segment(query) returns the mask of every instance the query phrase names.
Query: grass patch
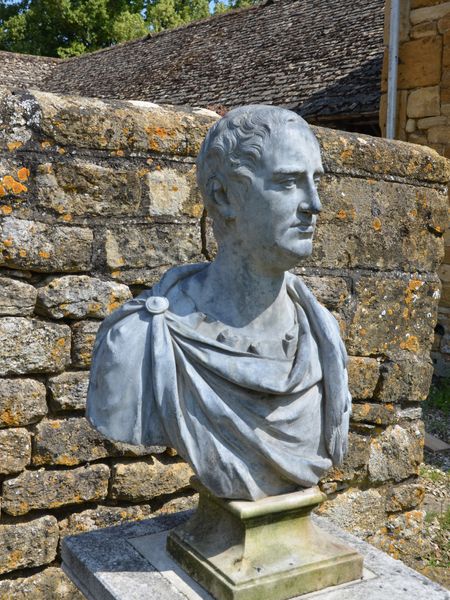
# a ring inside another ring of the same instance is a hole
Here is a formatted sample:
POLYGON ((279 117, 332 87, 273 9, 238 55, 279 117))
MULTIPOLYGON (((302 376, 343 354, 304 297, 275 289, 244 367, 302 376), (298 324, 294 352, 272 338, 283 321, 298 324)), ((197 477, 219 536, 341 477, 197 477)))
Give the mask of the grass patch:
POLYGON ((442 411, 446 416, 450 416, 450 378, 444 378, 446 379, 441 379, 432 384, 427 400, 424 402, 432 408, 436 408, 442 411))

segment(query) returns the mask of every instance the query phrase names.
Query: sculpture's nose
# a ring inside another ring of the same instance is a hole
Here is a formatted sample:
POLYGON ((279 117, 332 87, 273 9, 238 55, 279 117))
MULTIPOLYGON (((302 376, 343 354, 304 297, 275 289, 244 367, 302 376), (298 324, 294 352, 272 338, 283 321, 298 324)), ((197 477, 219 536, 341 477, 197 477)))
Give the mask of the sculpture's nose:
POLYGON ((304 195, 299 204, 299 212, 306 212, 314 214, 319 214, 322 209, 322 205, 318 193, 315 181, 312 178, 308 180, 304 195))

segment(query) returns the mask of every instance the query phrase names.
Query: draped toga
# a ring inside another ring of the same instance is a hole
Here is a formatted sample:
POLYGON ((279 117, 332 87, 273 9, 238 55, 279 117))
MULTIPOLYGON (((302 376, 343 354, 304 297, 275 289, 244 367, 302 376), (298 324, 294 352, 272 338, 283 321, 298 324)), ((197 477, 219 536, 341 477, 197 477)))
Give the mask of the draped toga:
POLYGON ((285 355, 274 355, 264 343, 247 344, 227 334, 226 327, 217 322, 205 327, 206 316, 193 310, 191 314, 182 316, 170 310, 168 295, 183 294, 183 282, 208 265, 198 264, 173 268, 154 287, 128 302, 104 320, 98 332, 94 348, 87 404, 87 416, 92 425, 108 438, 135 444, 172 446, 189 463, 203 484, 219 497, 254 500, 314 485, 332 465, 340 463, 346 450, 351 399, 348 390, 346 364, 347 358, 335 318, 319 303, 301 280, 286 272, 287 291, 296 309, 296 333, 283 340, 285 355))

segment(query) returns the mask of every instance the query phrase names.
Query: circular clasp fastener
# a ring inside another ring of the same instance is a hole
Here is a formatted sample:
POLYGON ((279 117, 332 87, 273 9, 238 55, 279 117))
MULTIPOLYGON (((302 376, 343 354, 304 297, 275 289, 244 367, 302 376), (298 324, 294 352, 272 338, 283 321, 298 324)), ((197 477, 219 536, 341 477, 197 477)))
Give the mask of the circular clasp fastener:
POLYGON ((169 302, 166 297, 158 296, 149 296, 145 302, 145 306, 148 311, 152 314, 159 314, 163 313, 168 310, 169 306, 169 302))

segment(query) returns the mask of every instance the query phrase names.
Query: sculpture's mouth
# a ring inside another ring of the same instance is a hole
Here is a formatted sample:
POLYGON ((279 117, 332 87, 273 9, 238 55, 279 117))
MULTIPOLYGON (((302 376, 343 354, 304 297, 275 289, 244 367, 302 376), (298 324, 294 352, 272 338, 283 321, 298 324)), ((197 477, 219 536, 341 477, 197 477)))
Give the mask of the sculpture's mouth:
POLYGON ((314 233, 314 224, 310 222, 309 223, 305 223, 299 222, 301 223, 297 223, 292 226, 294 228, 301 233, 305 233, 312 234, 314 233))

